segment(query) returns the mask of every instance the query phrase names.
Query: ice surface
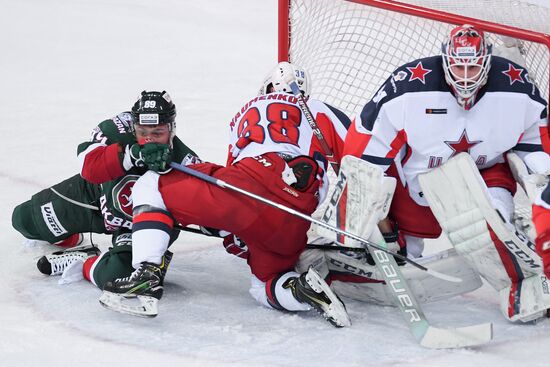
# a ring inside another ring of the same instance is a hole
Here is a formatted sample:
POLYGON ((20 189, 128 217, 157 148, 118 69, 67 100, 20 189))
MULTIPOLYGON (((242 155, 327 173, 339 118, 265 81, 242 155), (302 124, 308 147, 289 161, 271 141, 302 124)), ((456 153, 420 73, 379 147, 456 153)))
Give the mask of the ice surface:
MULTIPOLYGON (((495 340, 486 346, 462 350, 436 351, 423 349, 415 342, 395 309, 378 307, 350 300, 346 301, 354 326, 337 330, 314 314, 285 314, 259 307, 248 294, 248 270, 244 261, 227 255, 216 240, 184 233, 172 247, 175 254, 166 282, 165 296, 160 303, 160 315, 154 319, 141 319, 104 310, 98 303, 99 291, 86 282, 60 286, 55 279, 39 275, 34 262, 52 247, 23 247, 21 236, 11 228, 10 218, 13 207, 39 190, 79 172, 75 151, 78 143, 88 138, 90 130, 100 121, 130 107, 142 89, 168 89, 178 108, 178 135, 205 159, 221 163, 225 160, 228 122, 243 103, 255 95, 264 77, 276 61, 276 0, 153 1, 139 0, 24 0, 16 1, 2 0, 0 15, 0 96, 1 116, 0 183, 2 247, 0 259, 0 366, 133 366, 152 365, 175 366, 471 366, 548 366, 545 354, 550 344, 550 321, 532 325, 513 325, 504 321, 499 312, 495 292, 487 287, 462 297, 424 307, 427 315, 435 326, 461 326, 490 321, 495 323, 495 340)), ((94 241, 105 249, 110 241, 104 236, 94 236, 94 241)))

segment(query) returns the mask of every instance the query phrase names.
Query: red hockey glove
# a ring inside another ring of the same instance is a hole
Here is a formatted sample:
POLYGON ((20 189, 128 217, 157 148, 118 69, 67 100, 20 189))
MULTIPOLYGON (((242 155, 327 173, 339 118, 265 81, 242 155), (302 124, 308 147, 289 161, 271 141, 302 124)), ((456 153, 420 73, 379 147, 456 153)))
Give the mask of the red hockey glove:
POLYGON ((223 237, 223 244, 227 252, 236 256, 244 259, 248 259, 249 254, 247 245, 234 235, 230 233, 230 235, 223 237))
POLYGON ((546 277, 550 279, 550 230, 547 230, 538 235, 535 241, 536 243, 536 248, 537 252, 542 259, 543 265, 543 269, 546 277))

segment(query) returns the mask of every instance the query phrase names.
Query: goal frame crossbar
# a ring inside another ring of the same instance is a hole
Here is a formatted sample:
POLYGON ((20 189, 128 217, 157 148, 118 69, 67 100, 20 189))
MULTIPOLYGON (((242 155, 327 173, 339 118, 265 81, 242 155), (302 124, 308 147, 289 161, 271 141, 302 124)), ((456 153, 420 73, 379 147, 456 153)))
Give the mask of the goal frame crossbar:
MULTIPOLYGON (((423 18, 456 25, 465 24, 471 24, 489 32, 504 36, 517 38, 545 45, 550 53, 550 35, 538 32, 469 17, 423 7, 391 0, 342 0, 347 2, 370 6, 423 18)), ((290 61, 291 33, 291 26, 289 22, 289 10, 292 0, 278 0, 278 62, 290 61)), ((550 102, 550 90, 549 92, 548 99, 550 102)))

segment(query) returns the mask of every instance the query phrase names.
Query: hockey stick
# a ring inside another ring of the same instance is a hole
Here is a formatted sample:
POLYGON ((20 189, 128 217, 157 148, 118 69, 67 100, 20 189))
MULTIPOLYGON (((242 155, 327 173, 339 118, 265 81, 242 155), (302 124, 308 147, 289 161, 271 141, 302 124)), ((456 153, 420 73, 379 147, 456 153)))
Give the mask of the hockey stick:
MULTIPOLYGON (((430 325, 419 303, 411 290, 394 258, 379 250, 373 250, 373 258, 383 277, 389 291, 416 340, 424 347, 432 349, 440 349, 457 348, 480 345, 489 342, 492 338, 492 324, 488 323, 456 328, 438 328, 430 325)), ((378 242, 383 243, 384 239, 377 227, 375 227, 372 236, 378 242)))
POLYGON ((294 77, 290 73, 291 80, 286 80, 291 89, 293 94, 298 100, 298 105, 300 109, 305 116, 314 134, 318 140, 325 155, 331 166, 337 175, 339 172, 339 164, 335 160, 333 152, 326 141, 309 108, 306 103, 305 99, 300 90, 294 77))
POLYGON ((329 230, 360 242, 366 245, 404 261, 433 276, 451 282, 461 282, 461 279, 451 276, 429 269, 406 257, 388 250, 373 242, 328 224, 296 210, 270 200, 230 184, 224 181, 195 170, 186 166, 173 162, 169 165, 175 169, 199 179, 222 188, 231 190, 281 210, 305 220, 316 224, 329 230))
MULTIPOLYGON (((340 251, 363 252, 368 251, 362 247, 352 247, 340 245, 322 244, 307 244, 307 249, 316 249, 332 251, 340 251)), ((199 229, 188 227, 183 226, 177 223, 173 228, 183 231, 191 233, 204 235, 209 237, 224 238, 218 235, 205 233, 199 229)))
MULTIPOLYGON (((492 340, 492 325, 488 323, 465 327, 444 329, 431 326, 426 318, 420 305, 410 288, 400 268, 393 257, 375 247, 370 253, 387 287, 387 292, 397 306, 415 338, 423 346, 429 348, 453 348, 479 345, 492 340)), ((343 161, 342 171, 339 177, 343 179, 348 191, 347 200, 348 204, 346 210, 352 215, 358 217, 359 221, 352 226, 365 235, 369 235, 371 239, 387 250, 387 246, 379 229, 375 224, 370 231, 368 223, 370 219, 360 213, 362 211, 372 212, 377 210, 377 201, 372 199, 384 191, 380 186, 383 173, 379 167, 367 163, 356 157, 346 156, 343 161)), ((338 205, 339 198, 334 205, 338 205)))

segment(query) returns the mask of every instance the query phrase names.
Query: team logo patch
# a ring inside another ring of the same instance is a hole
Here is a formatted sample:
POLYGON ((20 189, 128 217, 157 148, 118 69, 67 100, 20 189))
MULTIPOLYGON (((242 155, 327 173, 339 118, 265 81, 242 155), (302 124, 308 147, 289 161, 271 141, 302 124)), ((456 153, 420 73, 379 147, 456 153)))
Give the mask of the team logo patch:
POLYGON ((154 113, 150 113, 152 114, 140 114, 139 117, 139 124, 142 125, 158 125, 159 123, 159 115, 154 113))
POLYGON ((407 67, 407 68, 411 73, 411 75, 409 79, 409 83, 415 80, 418 80, 425 84, 425 79, 426 75, 433 71, 430 69, 425 69, 423 66, 422 62, 418 62, 418 64, 414 67, 407 67))
POLYGON ((461 135, 458 141, 444 141, 444 143, 450 147, 453 151, 451 158, 458 154, 462 152, 470 153, 470 149, 483 141, 470 141, 467 134, 466 130, 464 130, 461 135))
POLYGON ((52 202, 49 202, 41 206, 41 210, 44 221, 49 229, 51 233, 58 237, 69 232, 63 227, 58 219, 54 210, 52 202))
POLYGON ((447 109, 443 109, 427 108, 425 111, 426 114, 447 114, 447 109))
POLYGON ((132 214, 133 204, 131 196, 133 187, 135 183, 139 177, 138 175, 127 175, 119 182, 113 187, 112 192, 113 205, 116 210, 125 214, 128 218, 132 218, 132 214))
POLYGON ((406 79, 407 75, 408 74, 404 71, 402 70, 397 73, 398 74, 393 75, 393 80, 396 81, 401 81, 406 79))
POLYGON ((463 47, 457 47, 456 49, 456 53, 458 57, 475 57, 477 53, 477 51, 475 47, 470 46, 467 46, 463 47))
POLYGON ((509 66, 508 70, 504 71, 502 71, 502 73, 509 77, 510 85, 512 85, 517 81, 521 83, 526 83, 521 75, 524 71, 524 69, 520 68, 516 69, 512 64, 509 64, 509 66))

